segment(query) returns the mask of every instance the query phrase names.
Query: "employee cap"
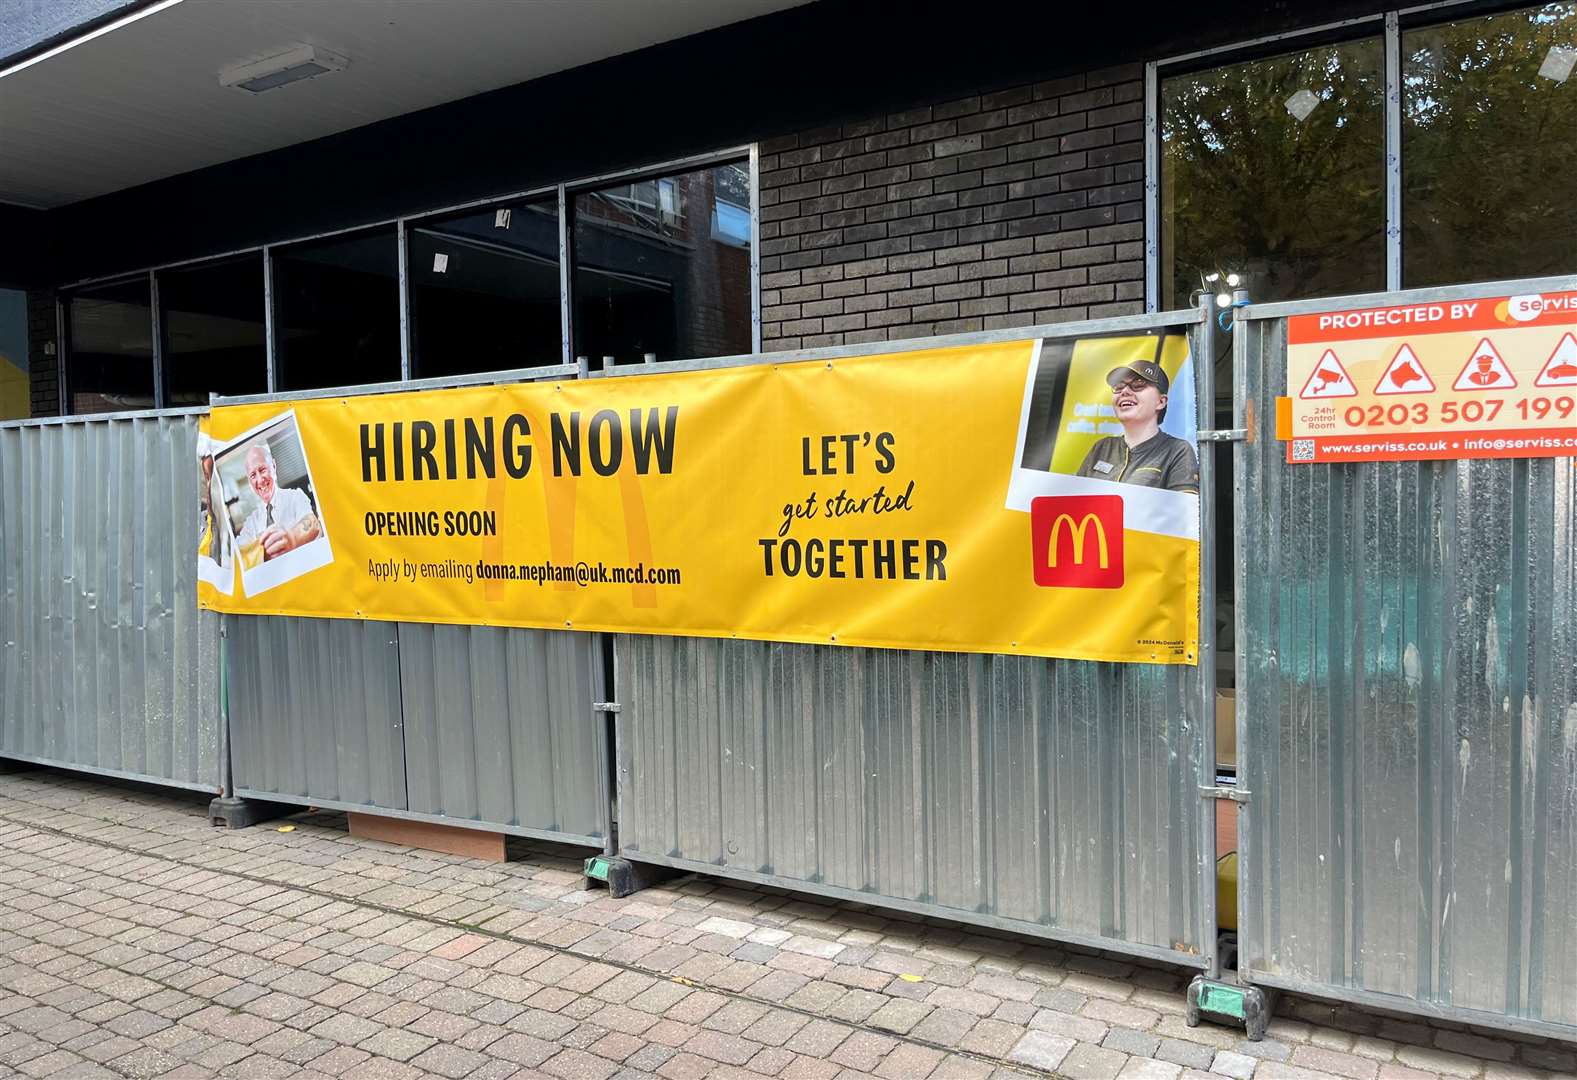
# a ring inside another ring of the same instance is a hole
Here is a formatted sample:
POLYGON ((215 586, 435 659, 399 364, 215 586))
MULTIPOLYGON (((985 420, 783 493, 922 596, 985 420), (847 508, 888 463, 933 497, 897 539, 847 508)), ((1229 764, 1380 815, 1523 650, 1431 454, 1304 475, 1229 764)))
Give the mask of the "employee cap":
POLYGON ((1114 389, 1129 374, 1136 374, 1157 387, 1160 393, 1164 395, 1169 393, 1169 380, 1161 366, 1149 360, 1138 359, 1113 369, 1107 374, 1107 383, 1114 389))

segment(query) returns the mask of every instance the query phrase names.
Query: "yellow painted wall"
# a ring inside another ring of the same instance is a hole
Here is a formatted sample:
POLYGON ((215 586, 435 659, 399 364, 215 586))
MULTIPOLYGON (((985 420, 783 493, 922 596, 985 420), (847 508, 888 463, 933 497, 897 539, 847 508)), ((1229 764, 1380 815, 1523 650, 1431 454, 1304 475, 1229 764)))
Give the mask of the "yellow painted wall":
POLYGON ((0 420, 30 418, 30 390, 28 372, 0 354, 0 420))

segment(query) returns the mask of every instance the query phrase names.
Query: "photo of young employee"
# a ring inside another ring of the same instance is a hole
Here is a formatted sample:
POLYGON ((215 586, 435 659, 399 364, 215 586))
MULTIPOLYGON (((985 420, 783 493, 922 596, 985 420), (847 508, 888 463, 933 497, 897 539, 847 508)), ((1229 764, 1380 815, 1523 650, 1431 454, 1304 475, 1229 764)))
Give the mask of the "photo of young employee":
POLYGON ((1080 476, 1140 486, 1197 494, 1199 483, 1197 454, 1188 442, 1160 430, 1168 407, 1169 379, 1160 365, 1149 359, 1136 359, 1112 369, 1105 378, 1112 391, 1112 406, 1123 434, 1102 437, 1093 444, 1076 473, 1080 476))

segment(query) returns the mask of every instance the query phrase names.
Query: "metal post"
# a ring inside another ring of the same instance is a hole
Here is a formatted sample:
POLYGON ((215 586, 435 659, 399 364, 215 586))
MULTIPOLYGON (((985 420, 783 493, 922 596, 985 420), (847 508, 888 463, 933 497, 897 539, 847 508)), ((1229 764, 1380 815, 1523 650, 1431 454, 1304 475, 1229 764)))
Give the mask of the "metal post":
POLYGON ((568 364, 574 361, 573 345, 572 302, 572 256, 570 215, 573 209, 564 184, 559 184, 557 190, 559 250, 561 341, 562 362, 568 364))
POLYGON ((759 144, 751 143, 748 168, 750 210, 750 271, 751 319, 751 351, 758 354, 762 348, 762 313, 760 279, 761 244, 760 237, 760 189, 759 144))
MULTIPOLYGON (((1156 62, 1148 62, 1144 70, 1144 107, 1145 129, 1144 159, 1145 279, 1145 310, 1150 313, 1159 310, 1160 299, 1159 198, 1159 166, 1160 156, 1158 68, 1156 62)), ((1207 321, 1211 313, 1206 311, 1207 321)))
POLYGON ((1389 292, 1402 288, 1402 190, 1401 157, 1402 114, 1400 66, 1401 50, 1398 12, 1390 11, 1384 16, 1385 124, 1386 187, 1386 287, 1389 292))
POLYGON ((271 248, 265 245, 262 251, 264 300, 266 367, 266 391, 271 394, 277 392, 276 324, 274 305, 273 270, 273 260, 271 248))
POLYGON ((407 382, 412 376, 409 259, 408 254, 408 235, 405 218, 396 220, 398 260, 400 357, 400 379, 407 382))
POLYGON ((69 405, 70 401, 68 383, 68 354, 69 350, 65 309, 66 302, 57 292, 55 302, 56 328, 56 350, 58 414, 62 416, 70 415, 69 405))
POLYGON ((153 408, 160 409, 167 407, 164 380, 164 354, 163 329, 160 309, 159 288, 156 273, 150 269, 148 277, 153 374, 153 408))
MULTIPOLYGON (((221 740, 220 755, 221 777, 221 797, 234 798, 233 768, 231 754, 230 720, 228 705, 228 616, 224 613, 219 613, 219 668, 218 673, 219 713, 221 740)), ((219 521, 215 518, 216 527, 219 521)))
MULTIPOLYGON (((1198 652, 1202 754, 1198 790, 1214 787, 1216 780, 1216 755, 1214 717, 1216 690, 1216 623, 1215 562, 1217 507, 1215 492, 1215 442, 1211 440, 1198 440, 1200 508, 1199 579, 1200 640, 1198 652)), ((1205 800, 1200 822, 1201 886, 1200 908, 1208 979, 1219 978, 1221 970, 1217 937, 1215 800, 1205 800)), ((1215 429, 1215 389, 1216 317, 1211 294, 1200 299, 1204 317, 1198 332, 1199 354, 1196 358, 1197 419, 1200 431, 1215 429)))

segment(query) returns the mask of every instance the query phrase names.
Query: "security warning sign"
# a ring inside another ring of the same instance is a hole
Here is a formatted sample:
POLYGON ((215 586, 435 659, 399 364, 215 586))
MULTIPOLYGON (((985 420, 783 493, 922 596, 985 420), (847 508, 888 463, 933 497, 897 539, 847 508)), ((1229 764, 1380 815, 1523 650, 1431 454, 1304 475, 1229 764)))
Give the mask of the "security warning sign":
POLYGON ((1291 396, 1287 454, 1289 463, 1497 457, 1577 456, 1577 291, 1320 313, 1289 319, 1287 385, 1291 396))
POLYGON ((1535 380, 1534 385, 1538 387, 1577 387, 1577 338, 1570 331, 1564 335, 1535 380))
POLYGON ((1335 351, 1327 348, 1309 375, 1299 396, 1305 400, 1356 396, 1357 391, 1335 351))
POLYGON ((1431 393, 1437 389, 1409 344, 1402 344, 1374 388, 1374 394, 1385 395, 1431 393))

